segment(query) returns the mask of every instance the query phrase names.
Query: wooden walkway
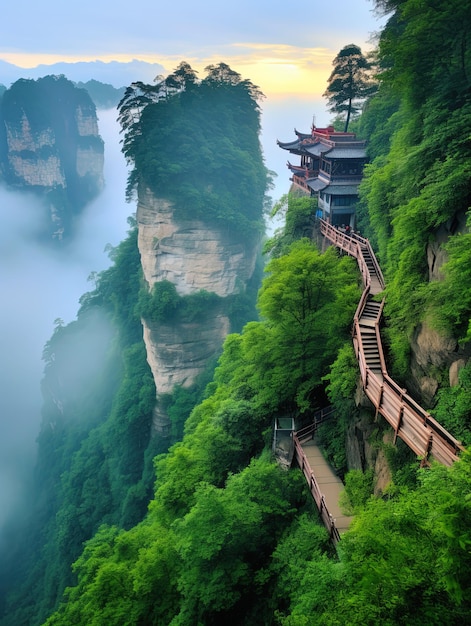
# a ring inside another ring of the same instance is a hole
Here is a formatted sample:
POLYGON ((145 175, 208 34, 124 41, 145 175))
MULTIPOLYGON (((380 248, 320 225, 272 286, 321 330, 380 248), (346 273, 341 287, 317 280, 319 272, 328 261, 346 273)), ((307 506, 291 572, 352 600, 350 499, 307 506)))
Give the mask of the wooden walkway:
POLYGON ((368 240, 357 235, 353 237, 339 231, 327 222, 320 220, 321 232, 332 244, 356 259, 363 277, 364 290, 354 317, 353 332, 353 342, 359 366, 363 389, 375 408, 377 415, 381 414, 392 427, 395 433, 394 442, 399 436, 421 460, 422 464, 428 464, 432 459, 448 466, 452 465, 458 458, 464 447, 404 390, 388 375, 381 341, 380 326, 384 300, 380 303, 375 297, 384 290, 384 280, 378 263, 368 240))
MULTIPOLYGON (((376 417, 380 413, 394 429, 394 443, 397 437, 401 438, 420 459, 423 465, 429 464, 432 459, 450 467, 457 459, 464 447, 426 411, 419 405, 388 375, 381 341, 380 326, 384 302, 375 297, 384 290, 385 285, 381 270, 368 240, 357 235, 351 236, 345 234, 323 220, 319 220, 321 232, 327 240, 344 252, 356 258, 363 279, 364 289, 354 317, 352 335, 363 388, 376 410, 376 417)), ((315 441, 317 422, 293 434, 293 448, 294 458, 303 472, 322 519, 334 542, 338 541, 342 532, 347 531, 352 518, 344 515, 339 508, 339 496, 344 487, 323 457, 315 441)))
POLYGON ((340 540, 340 535, 348 529, 352 518, 343 514, 340 508, 339 501, 340 495, 345 487, 330 465, 325 459, 316 441, 315 436, 318 424, 322 421, 315 422, 294 433, 292 437, 294 458, 304 475, 311 494, 317 507, 322 521, 329 532, 331 540, 335 543, 340 540))
POLYGON ((310 467, 315 476, 326 505, 328 511, 339 534, 340 535, 348 529, 353 517, 344 515, 340 508, 339 504, 340 494, 344 489, 344 485, 340 479, 334 472, 332 468, 323 455, 314 438, 302 444, 303 450, 310 467))

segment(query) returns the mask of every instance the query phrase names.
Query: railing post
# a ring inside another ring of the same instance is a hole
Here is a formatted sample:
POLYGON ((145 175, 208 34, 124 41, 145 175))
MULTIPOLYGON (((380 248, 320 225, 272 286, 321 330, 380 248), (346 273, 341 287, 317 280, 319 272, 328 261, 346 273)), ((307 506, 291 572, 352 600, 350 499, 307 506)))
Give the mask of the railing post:
POLYGON ((374 418, 375 423, 377 421, 379 412, 382 402, 384 390, 384 386, 385 385, 381 384, 378 397, 376 408, 375 419, 374 418))
POLYGON ((432 431, 430 431, 428 440, 426 446, 425 452, 423 458, 421 462, 421 467, 428 465, 428 458, 430 454, 433 443, 433 435, 432 431))
POLYGON ((395 445, 396 443, 398 434, 402 424, 404 408, 404 404, 402 403, 399 409, 399 413, 394 435, 393 444, 395 445))

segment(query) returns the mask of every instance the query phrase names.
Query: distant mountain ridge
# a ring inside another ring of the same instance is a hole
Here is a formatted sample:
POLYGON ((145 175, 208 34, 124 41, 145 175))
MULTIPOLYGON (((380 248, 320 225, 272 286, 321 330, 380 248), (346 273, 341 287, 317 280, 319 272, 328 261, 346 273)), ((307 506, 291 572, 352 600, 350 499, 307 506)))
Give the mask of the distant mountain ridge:
POLYGON ((113 85, 116 89, 127 85, 139 80, 151 84, 157 75, 167 73, 166 68, 160 64, 147 62, 135 59, 125 63, 117 61, 104 62, 99 60, 88 62, 83 61, 74 63, 62 62, 49 65, 41 64, 32 68, 25 68, 0 60, 0 83, 8 87, 17 80, 21 78, 37 79, 47 75, 64 75, 73 82, 85 82, 94 80, 113 85))

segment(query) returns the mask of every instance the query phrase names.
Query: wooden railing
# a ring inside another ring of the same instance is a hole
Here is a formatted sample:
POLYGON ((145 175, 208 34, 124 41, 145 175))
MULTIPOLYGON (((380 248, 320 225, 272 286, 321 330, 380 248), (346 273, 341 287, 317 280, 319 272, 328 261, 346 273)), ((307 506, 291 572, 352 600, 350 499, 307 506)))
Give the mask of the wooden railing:
POLYGON ((334 543, 338 542, 340 538, 339 530, 336 527, 334 519, 328 510, 324 496, 321 491, 318 483, 307 459, 297 434, 293 434, 294 448, 294 457, 297 463, 304 475, 310 491, 319 511, 320 516, 325 526, 329 532, 331 538, 334 543))
POLYGON ((393 428, 395 433, 394 442, 398 436, 421 458, 423 464, 427 464, 430 457, 445 465, 450 466, 457 460, 464 447, 404 390, 388 375, 381 342, 380 323, 384 299, 379 310, 378 317, 374 323, 378 352, 381 362, 381 374, 375 373, 368 366, 362 339, 362 316, 374 285, 376 294, 384 287, 384 280, 379 265, 368 241, 358 235, 350 236, 336 229, 320 219, 321 233, 336 246, 357 259, 365 287, 355 314, 353 328, 353 340, 364 391, 373 404, 377 413, 381 414, 393 428), (371 261, 369 267, 365 259, 371 261))
MULTIPOLYGON (((398 436, 421 458, 423 464, 428 464, 431 457, 444 465, 450 466, 457 460, 464 447, 426 411, 418 404, 388 375, 381 341, 380 326, 384 303, 384 299, 373 307, 370 296, 379 294, 384 289, 385 283, 381 270, 368 240, 356 234, 351 236, 339 230, 322 220, 319 220, 322 233, 331 243, 356 259, 363 279, 364 289, 354 316, 352 333, 355 352, 358 362, 363 389, 375 408, 377 415, 381 414, 394 429, 394 444, 398 436), (369 368, 363 336, 375 338, 375 347, 379 361, 379 371, 369 368), (370 310, 366 321, 365 311, 368 306, 370 310)), ((304 474, 310 491, 319 511, 322 520, 334 544, 340 540, 340 534, 329 511, 318 483, 302 447, 302 443, 312 439, 319 424, 333 414, 332 406, 320 412, 310 424, 293 433, 294 458, 304 474)))
POLYGON ((334 407, 330 405, 319 410, 315 412, 313 416, 310 420, 308 424, 303 427, 297 429, 295 433, 299 441, 303 443, 313 438, 318 426, 330 418, 334 417, 335 411, 334 407))
POLYGON ((371 274, 364 257, 363 251, 368 253, 374 265, 374 271, 383 289, 385 284, 381 270, 369 241, 358 234, 349 235, 321 219, 319 220, 321 233, 337 247, 341 249, 348 254, 356 258, 362 276, 365 289, 369 288, 371 283, 371 274))
POLYGON ((318 426, 327 420, 334 417, 335 411, 334 406, 328 406, 316 412, 312 421, 307 425, 293 433, 294 453, 294 458, 301 469, 306 479, 309 489, 319 511, 320 516, 329 533, 331 539, 335 544, 340 538, 340 534, 335 524, 335 520, 329 511, 325 498, 316 479, 302 446, 305 442, 313 439, 318 426))

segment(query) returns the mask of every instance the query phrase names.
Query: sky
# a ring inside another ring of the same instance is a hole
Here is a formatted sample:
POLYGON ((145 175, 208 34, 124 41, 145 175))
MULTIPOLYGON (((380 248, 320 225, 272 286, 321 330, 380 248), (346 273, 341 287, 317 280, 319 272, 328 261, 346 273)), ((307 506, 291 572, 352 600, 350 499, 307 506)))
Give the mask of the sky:
POLYGON ((181 0, 175 4, 167 0, 46 0, 34 3, 29 0, 15 0, 2 6, 2 23, 12 27, 2 29, 0 44, 0 59, 25 67, 64 61, 72 62, 81 60, 126 61, 136 59, 160 63, 171 72, 183 59, 201 73, 207 64, 223 61, 261 88, 268 97, 290 94, 305 97, 322 94, 331 68, 332 59, 343 46, 353 42, 366 52, 372 34, 379 29, 380 23, 374 14, 374 2, 370 0, 314 0, 304 3, 292 3, 287 0, 237 0, 231 3, 217 0, 181 0))
MULTIPOLYGON (((312 0, 306 3, 292 3, 287 0, 236 0, 232 2, 217 0, 181 0, 177 3, 159 0, 59 0, 44 0, 35 4, 28 0, 14 0, 2 8, 2 23, 18 26, 3 29, 0 45, 0 60, 26 68, 63 62, 100 61, 110 64, 114 61, 129 62, 135 59, 164 66, 164 74, 173 71, 182 60, 186 61, 204 78, 204 68, 209 64, 223 62, 259 87, 266 97, 261 103, 262 117, 262 144, 268 169, 276 173, 273 195, 274 201, 288 191, 287 154, 277 147, 276 140, 289 141, 295 138, 294 129, 309 133, 313 121, 318 127, 327 126, 333 117, 326 109, 324 94, 335 56, 346 44, 355 43, 365 52, 374 47, 374 35, 381 29, 386 19, 376 14, 374 0, 312 0)), ((138 75, 137 80, 149 80, 138 75)), ((133 81, 126 78, 125 86, 133 81)))

